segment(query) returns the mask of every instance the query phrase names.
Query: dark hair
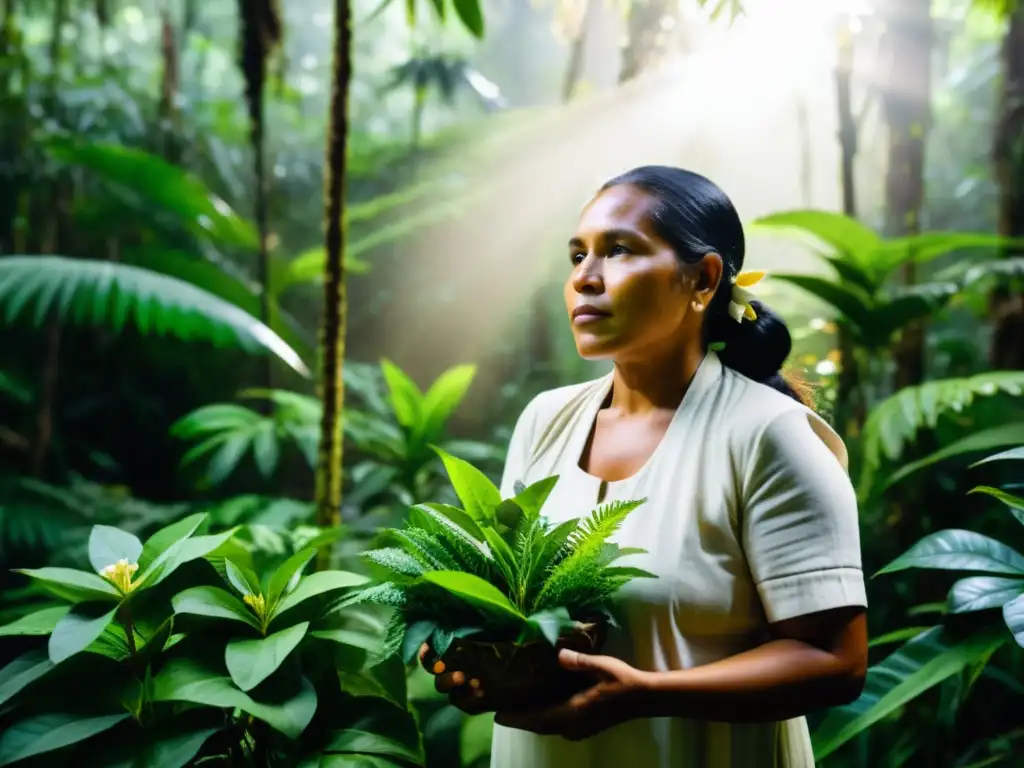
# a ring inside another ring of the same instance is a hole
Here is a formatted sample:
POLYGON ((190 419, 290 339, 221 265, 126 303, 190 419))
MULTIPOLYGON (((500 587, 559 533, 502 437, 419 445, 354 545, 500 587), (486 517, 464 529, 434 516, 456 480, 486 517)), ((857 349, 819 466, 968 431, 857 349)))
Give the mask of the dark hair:
POLYGON ((600 190, 628 184, 654 197, 655 204, 649 214, 652 226, 657 235, 671 246, 681 261, 687 264, 697 264, 709 253, 717 253, 723 260, 724 269, 720 286, 708 308, 705 324, 705 345, 724 345, 718 353, 722 363, 753 380, 767 385, 803 403, 806 398, 782 376, 781 369, 792 348, 791 336, 783 320, 758 300, 751 302, 758 319, 737 324, 728 313, 730 281, 743 269, 745 241, 741 220, 730 199, 717 185, 699 174, 669 166, 642 166, 611 179, 600 190))

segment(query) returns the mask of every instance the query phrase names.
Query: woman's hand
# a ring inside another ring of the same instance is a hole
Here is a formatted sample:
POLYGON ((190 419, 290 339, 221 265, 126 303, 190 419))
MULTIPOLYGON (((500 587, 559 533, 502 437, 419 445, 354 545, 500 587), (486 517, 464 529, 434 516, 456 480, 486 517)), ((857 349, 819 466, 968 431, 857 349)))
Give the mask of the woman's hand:
POLYGON ((573 741, 585 739, 616 725, 642 715, 642 711, 637 707, 638 701, 645 691, 650 674, 637 669, 614 657, 602 655, 589 655, 563 649, 559 654, 559 662, 565 669, 591 676, 595 684, 559 705, 539 710, 519 712, 499 712, 495 718, 496 724, 546 735, 558 735, 573 741))
POLYGON ((438 692, 448 695, 450 702, 465 713, 474 715, 493 710, 493 707, 489 707, 480 679, 467 679, 462 671, 448 669, 443 661, 435 656, 427 643, 421 646, 418 656, 423 668, 435 678, 435 688, 438 692))

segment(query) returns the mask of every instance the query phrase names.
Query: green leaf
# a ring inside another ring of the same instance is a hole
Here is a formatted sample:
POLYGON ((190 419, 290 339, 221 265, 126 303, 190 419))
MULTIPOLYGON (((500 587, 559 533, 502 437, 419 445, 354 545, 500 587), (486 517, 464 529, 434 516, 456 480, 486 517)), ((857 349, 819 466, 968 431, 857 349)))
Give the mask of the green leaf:
POLYGON ((460 365, 445 371, 431 386, 422 398, 420 418, 415 434, 415 439, 420 442, 431 443, 439 442, 446 423, 464 398, 475 376, 477 370, 475 365, 460 365))
POLYGON ((49 635, 57 624, 70 610, 70 606, 57 606, 44 609, 22 617, 6 625, 0 626, 0 637, 11 636, 32 636, 49 635))
POLYGON ((1005 460, 1024 460, 1024 446, 1011 449, 992 456, 987 457, 971 465, 971 468, 991 462, 1005 460))
POLYGON ((415 505, 412 509, 410 520, 430 531, 431 525, 418 519, 416 513, 421 513, 429 518, 431 512, 435 513, 444 517, 476 541, 482 542, 484 538, 482 530, 470 516, 456 507, 441 503, 429 502, 415 505))
POLYGON ((386 735, 357 729, 347 729, 334 734, 325 752, 329 754, 362 754, 387 756, 419 765, 423 765, 424 758, 421 752, 409 748, 397 740, 386 735))
POLYGON ((400 425, 410 431, 414 431, 423 419, 423 395, 415 384, 402 369, 385 358, 381 363, 381 369, 388 391, 388 400, 400 425))
POLYGON ((1000 607, 1011 601, 1024 592, 1024 579, 1014 579, 984 576, 962 578, 953 585, 947 599, 947 609, 949 613, 964 613, 1000 607))
POLYGON ((316 691, 304 677, 298 688, 287 699, 273 702, 255 700, 234 686, 229 678, 187 659, 174 659, 166 665, 154 679, 152 697, 154 701, 181 701, 208 706, 229 709, 238 708, 265 722, 291 740, 299 738, 314 716, 317 705, 316 691))
POLYGON ((778 234, 792 238, 795 234, 807 244, 809 236, 831 247, 839 255, 863 268, 871 267, 874 254, 883 242, 876 233, 853 218, 840 213, 818 210, 795 210, 768 215, 753 222, 748 232, 748 236, 752 233, 778 234))
POLYGON ((435 451, 443 461, 453 487, 467 514, 476 521, 488 521, 502 501, 499 489, 479 470, 467 462, 435 447, 435 451))
POLYGON ((152 587, 162 582, 181 566, 189 562, 205 557, 222 546, 235 535, 236 529, 233 528, 222 533, 186 538, 175 543, 154 559, 150 566, 141 573, 136 582, 136 590, 144 587, 152 587))
POLYGON ((56 664, 84 650, 97 640, 113 619, 117 609, 115 608, 97 617, 94 612, 86 613, 77 606, 59 621, 49 638, 48 650, 51 661, 56 664))
POLYGON ((423 579, 438 586, 467 601, 482 607, 494 610, 505 616, 525 621, 526 617, 519 611, 503 593, 490 583, 478 577, 471 574, 452 571, 433 571, 424 574, 423 579))
POLYGON ((39 650, 31 650, 15 659, 0 670, 0 707, 26 687, 53 669, 54 665, 46 653, 39 650))
POLYGON ((197 586, 185 590, 171 598, 175 613, 196 615, 214 618, 221 618, 243 622, 259 630, 260 624, 257 618, 241 600, 224 590, 209 586, 197 586))
POLYGON ((454 0, 454 7, 457 15, 467 29, 478 39, 482 39, 485 31, 484 19, 479 0, 454 0))
POLYGON ((1013 239, 989 233, 942 232, 928 232, 885 241, 875 254, 875 258, 881 269, 887 272, 909 262, 918 263, 925 263, 956 251, 971 249, 997 250, 1013 243, 1013 239))
POLYGON ((252 442, 254 459, 258 469, 264 478, 270 478, 276 470, 279 458, 280 446, 274 422, 268 420, 262 422, 254 437, 252 442))
POLYGON ((515 496, 513 500, 527 515, 530 520, 538 518, 545 503, 560 478, 556 475, 541 480, 532 484, 515 496))
POLYGON ((195 728, 179 726, 169 733, 160 735, 151 741, 148 741, 137 758, 130 763, 130 768, 184 768, 189 765, 208 739, 223 729, 219 728, 195 728))
POLYGON ((316 554, 316 549, 307 547, 300 550, 288 558, 272 575, 267 585, 266 596, 269 609, 276 610, 276 606, 280 599, 297 586, 302 576, 303 570, 316 554))
POLYGON ((555 645, 563 632, 574 625, 567 609, 560 607, 550 610, 540 611, 529 616, 528 624, 542 635, 551 645, 555 645))
POLYGON ((918 636, 896 651, 879 664, 869 669, 864 691, 858 700, 849 705, 832 709, 813 735, 815 761, 821 761, 851 739, 935 685, 990 655, 992 651, 1005 641, 1005 635, 986 632, 960 639, 953 638, 942 627, 936 627, 918 636))
POLYGON ((302 578, 294 590, 289 593, 274 609, 272 616, 276 617, 305 601, 313 597, 329 592, 367 584, 371 581, 366 576, 346 571, 335 570, 316 572, 302 578))
POLYGON ((94 525, 91 531, 88 543, 88 553, 90 564, 96 572, 102 571, 106 566, 114 564, 123 559, 131 563, 137 563, 144 547, 137 537, 120 529, 104 525, 94 525))
POLYGON ((39 582, 41 586, 56 596, 73 602, 96 601, 119 602, 122 596, 111 583, 94 573, 61 567, 45 567, 38 569, 16 569, 16 572, 21 573, 39 582))
POLYGON ((772 279, 784 281, 798 287, 838 310, 854 327, 859 336, 863 336, 872 324, 871 299, 864 291, 856 286, 850 285, 811 275, 772 273, 772 279))
POLYGON ((927 631, 932 628, 928 626, 911 626, 892 631, 871 639, 868 644, 869 649, 879 646, 896 642, 904 642, 918 636, 923 632, 927 631))
POLYGON ((247 568, 236 563, 232 559, 224 559, 225 572, 229 582, 243 597, 248 595, 257 596, 260 594, 260 588, 259 579, 254 572, 247 568))
POLYGON ((119 332, 130 322, 143 336, 169 336, 186 341, 202 340, 219 347, 237 347, 247 351, 270 352, 302 375, 309 376, 309 371, 296 352, 268 327, 236 306, 182 280, 123 263, 56 256, 6 256, 0 263, 0 318, 9 325, 30 305, 34 311, 33 322, 37 327, 53 312, 64 321, 107 326, 119 332))
POLYGON ((891 487, 924 468, 946 460, 1016 444, 1024 441, 1024 422, 1004 424, 976 432, 966 437, 948 444, 941 449, 919 460, 907 463, 887 477, 882 484, 883 490, 891 487))
POLYGON ((1024 595, 1023 595, 1008 603, 1003 606, 1003 614, 1005 622, 1015 640, 1020 647, 1024 648, 1024 595))
POLYGON ((254 250, 258 243, 258 236, 253 226, 232 210, 225 201, 212 194, 199 178, 159 156, 115 143, 92 142, 62 137, 50 137, 44 147, 51 156, 65 164, 87 168, 104 181, 129 192, 134 197, 139 197, 175 216, 193 235, 236 247, 254 250))
POLYGON ((437 627, 436 621, 422 620, 414 623, 407 627, 402 642, 400 653, 403 663, 410 664, 416 657, 422 645, 426 643, 437 627))
POLYGON ((77 714, 61 713, 50 713, 36 716, 8 725, 0 736, 0 766, 8 765, 17 761, 56 750, 83 741, 112 728, 129 717, 127 713, 88 718, 77 714))
MULTIPOLYGON (((998 500, 1010 508, 1013 512, 1024 512, 1024 497, 1017 496, 1009 493, 1003 490, 986 486, 979 486, 970 490, 967 494, 976 494, 978 493, 988 495, 998 500)), ((1024 523, 1024 518, 1016 515, 1022 523, 1024 523)))
POLYGON ((193 535, 208 516, 206 513, 196 513, 167 526, 157 531, 146 541, 138 561, 140 571, 145 571, 155 559, 176 543, 193 535))
POLYGON ((1024 576, 1024 556, 1008 546, 994 539, 975 532, 957 529, 946 529, 924 537, 902 555, 879 571, 876 575, 911 568, 919 568, 983 572, 1024 576))
POLYGON ((235 640, 228 643, 225 653, 225 662, 232 680, 242 691, 249 691, 262 682, 280 667, 284 660, 298 645, 305 635, 308 628, 308 622, 303 622, 263 638, 235 640))

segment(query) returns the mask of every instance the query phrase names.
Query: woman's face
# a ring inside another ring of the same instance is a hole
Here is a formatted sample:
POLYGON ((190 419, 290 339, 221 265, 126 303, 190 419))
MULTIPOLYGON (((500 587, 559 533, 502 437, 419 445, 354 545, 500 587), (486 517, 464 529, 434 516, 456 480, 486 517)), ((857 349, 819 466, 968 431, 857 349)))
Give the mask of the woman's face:
POLYGON ((650 195, 636 188, 622 185, 601 192, 586 206, 568 246, 572 270, 563 290, 578 353, 586 359, 614 359, 618 361, 649 358, 671 349, 681 352, 690 344, 700 345, 702 317, 721 275, 721 259, 714 255, 705 257, 699 265, 683 265, 670 246, 654 233, 647 215, 655 201, 650 195))

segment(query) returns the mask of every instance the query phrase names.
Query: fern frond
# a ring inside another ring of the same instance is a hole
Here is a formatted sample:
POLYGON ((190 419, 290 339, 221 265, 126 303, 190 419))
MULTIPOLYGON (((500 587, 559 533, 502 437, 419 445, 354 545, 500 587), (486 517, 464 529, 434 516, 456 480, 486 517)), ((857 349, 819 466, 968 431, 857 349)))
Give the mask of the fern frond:
POLYGON ((54 256, 9 256, 0 261, 0 308, 3 320, 9 324, 27 310, 32 312, 32 322, 38 327, 50 314, 84 324, 109 326, 119 331, 130 322, 141 334, 170 336, 184 340, 201 339, 218 346, 234 346, 249 350, 261 349, 272 353, 299 372, 308 375, 309 371, 297 353, 271 329, 240 308, 192 284, 173 277, 129 264, 54 256))
POLYGON ((599 507, 593 511, 589 517, 583 519, 569 537, 567 543, 573 554, 599 548, 615 533, 629 514, 644 503, 646 499, 625 501, 614 501, 599 507))
POLYGON ((362 556, 371 562, 399 576, 414 578, 419 577, 429 569, 419 559, 403 549, 396 547, 390 547, 363 552, 362 556))
POLYGON ((448 552, 459 564, 458 570, 469 572, 475 575, 486 576, 491 570, 493 563, 481 544, 443 513, 425 506, 421 506, 415 509, 416 518, 415 522, 423 529, 433 534, 447 545, 448 552))
POLYGON ((934 429, 944 414, 961 412, 972 404, 976 398, 992 396, 1001 393, 1013 395, 1024 393, 1024 371, 998 371, 979 374, 971 377, 934 380, 912 387, 905 388, 882 401, 872 409, 866 421, 862 435, 862 447, 864 458, 862 485, 868 484, 885 460, 896 461, 921 429, 934 429))
POLYGON ((405 608, 409 601, 407 590, 398 585, 391 583, 381 583, 361 590, 349 599, 346 604, 364 603, 396 608, 405 608))
POLYGON ((403 530, 390 529, 385 532, 386 537, 394 540, 402 549, 415 558, 429 570, 449 570, 458 569, 458 565, 437 536, 427 531, 411 527, 403 530))

